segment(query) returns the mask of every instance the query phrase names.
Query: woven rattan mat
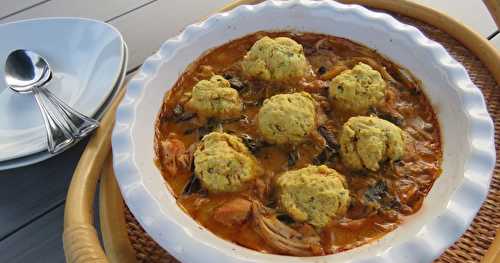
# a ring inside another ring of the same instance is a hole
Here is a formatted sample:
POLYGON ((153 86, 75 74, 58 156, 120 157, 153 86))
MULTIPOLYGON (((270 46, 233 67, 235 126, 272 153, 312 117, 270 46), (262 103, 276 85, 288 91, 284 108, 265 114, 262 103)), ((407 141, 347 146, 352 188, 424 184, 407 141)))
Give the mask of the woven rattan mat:
MULTIPOLYGON (((489 194, 485 202, 471 225, 465 234, 435 262, 479 262, 483 257, 492 242, 494 238, 496 229, 500 227, 500 163, 497 159, 493 177, 489 194)), ((434 27, 411 18, 395 14, 391 14, 404 23, 416 26, 428 37, 442 44, 454 58, 464 65, 468 72, 472 80, 482 91, 488 103, 488 109, 495 123, 495 134, 496 150, 500 149, 500 89, 493 78, 480 60, 459 42, 446 33, 434 27)), ((178 262, 149 237, 140 226, 128 209, 125 210, 129 237, 139 262, 178 262)))

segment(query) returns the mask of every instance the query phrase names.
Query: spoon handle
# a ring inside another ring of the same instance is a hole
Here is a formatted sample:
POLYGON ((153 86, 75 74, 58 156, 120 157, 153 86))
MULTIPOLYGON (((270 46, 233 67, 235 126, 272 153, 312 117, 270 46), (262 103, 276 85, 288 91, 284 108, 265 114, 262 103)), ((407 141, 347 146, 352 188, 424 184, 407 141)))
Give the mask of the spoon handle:
POLYGON ((47 105, 48 102, 46 97, 37 86, 33 90, 36 100, 42 114, 47 134, 48 150, 51 154, 55 154, 63 150, 69 146, 75 141, 70 131, 66 125, 57 117, 57 113, 50 109, 47 105))
POLYGON ((50 101, 56 107, 63 117, 70 128, 72 133, 74 137, 79 138, 84 137, 99 126, 99 122, 82 114, 69 106, 48 90, 49 89, 42 88, 41 91, 50 101))

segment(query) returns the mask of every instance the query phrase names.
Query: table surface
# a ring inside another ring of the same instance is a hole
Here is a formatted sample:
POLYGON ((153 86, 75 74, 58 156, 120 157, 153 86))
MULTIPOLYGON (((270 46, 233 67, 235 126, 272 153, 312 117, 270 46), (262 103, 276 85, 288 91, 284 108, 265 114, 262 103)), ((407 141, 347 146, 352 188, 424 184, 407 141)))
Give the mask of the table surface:
MULTIPOLYGON (((0 262, 65 262, 62 246, 62 237, 64 205, 68 187, 74 170, 87 141, 83 141, 76 146, 62 154, 46 161, 26 167, 0 172, 0 262)), ((129 76, 140 67, 145 58, 155 52, 163 41, 179 33, 182 28, 208 15, 231 1, 229 0, 61 0, 2 0, 0 11, 0 24, 29 18, 59 16, 71 16, 91 18, 105 21, 113 25, 122 33, 129 48, 130 59, 127 72, 129 76)), ((500 50, 500 36, 494 36, 497 29, 486 8, 479 0, 458 1, 454 0, 414 0, 442 11, 464 23, 488 39, 500 50)))

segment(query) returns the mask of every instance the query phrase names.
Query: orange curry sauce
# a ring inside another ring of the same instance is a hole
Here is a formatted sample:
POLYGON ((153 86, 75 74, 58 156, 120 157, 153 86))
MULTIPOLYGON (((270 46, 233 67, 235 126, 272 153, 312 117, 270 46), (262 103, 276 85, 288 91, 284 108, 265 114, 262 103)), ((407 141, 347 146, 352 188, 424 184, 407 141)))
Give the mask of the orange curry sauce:
MULTIPOLYGON (((266 206, 278 211, 272 183, 275 176, 291 169, 298 169, 311 164, 325 164, 346 176, 351 197, 350 207, 344 218, 337 218, 327 227, 318 231, 323 249, 319 254, 329 254, 350 249, 379 238, 397 227, 408 216, 418 211, 435 180, 439 175, 442 155, 439 125, 430 103, 421 90, 420 85, 410 74, 374 51, 343 38, 311 33, 259 32, 225 44, 206 53, 188 68, 165 98, 157 123, 156 140, 157 163, 172 192, 176 197, 180 206, 199 223, 220 237, 249 248, 268 253, 285 254, 268 244, 255 230, 250 216, 241 224, 227 225, 215 220, 213 214, 216 208, 237 197, 258 199, 266 206), (318 145, 314 138, 294 148, 281 146, 258 145, 263 140, 257 132, 255 117, 263 100, 275 94, 302 91, 311 92, 329 118, 325 125, 337 138, 343 123, 352 115, 338 111, 331 106, 327 97, 328 81, 345 67, 350 68, 359 62, 364 62, 379 71, 388 84, 385 104, 370 113, 396 124, 413 138, 403 160, 393 163, 386 162, 378 172, 353 172, 344 166, 337 152, 330 153, 327 157, 321 155, 325 145, 318 145), (254 154, 266 171, 259 185, 238 193, 222 194, 211 194, 202 189, 186 193, 186 187, 193 177, 193 167, 168 167, 160 142, 172 136, 181 141, 185 151, 192 151, 203 135, 213 130, 222 130, 226 132, 251 138, 256 146, 254 154), (284 36, 289 37, 303 45, 305 54, 312 67, 313 74, 306 78, 285 83, 269 83, 262 81, 244 79, 239 63, 255 41, 266 35, 271 37, 284 36), (202 79, 209 79, 212 74, 219 74, 232 79, 231 83, 236 86, 245 105, 241 118, 224 121, 198 118, 194 113, 184 112, 182 106, 193 86, 202 79)), ((297 230, 303 224, 284 219, 284 223, 297 230)))

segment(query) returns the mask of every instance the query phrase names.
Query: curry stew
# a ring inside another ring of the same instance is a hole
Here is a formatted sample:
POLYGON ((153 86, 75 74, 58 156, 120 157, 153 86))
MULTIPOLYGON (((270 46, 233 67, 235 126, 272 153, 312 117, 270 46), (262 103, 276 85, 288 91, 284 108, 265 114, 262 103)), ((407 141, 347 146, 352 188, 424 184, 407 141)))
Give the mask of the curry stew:
POLYGON ((155 142, 156 162, 178 203, 191 217, 218 236, 245 247, 267 253, 301 256, 325 255, 352 249, 377 239, 396 228, 420 209, 435 180, 440 174, 442 156, 440 131, 436 116, 418 81, 409 73, 371 49, 342 38, 313 33, 257 32, 211 50, 189 66, 166 96, 157 121, 155 142))

